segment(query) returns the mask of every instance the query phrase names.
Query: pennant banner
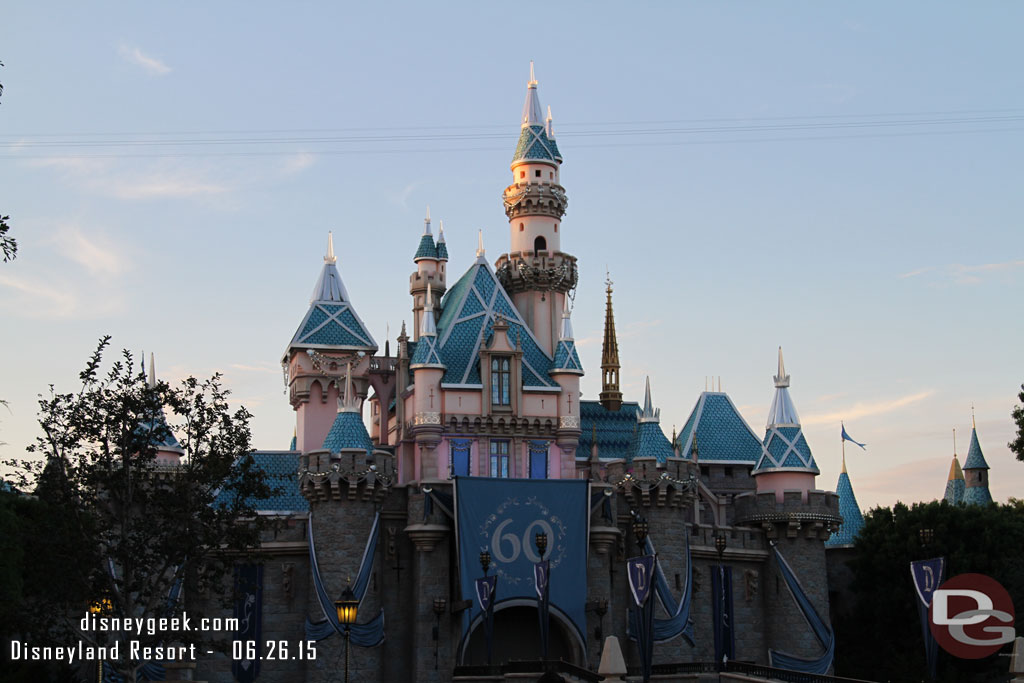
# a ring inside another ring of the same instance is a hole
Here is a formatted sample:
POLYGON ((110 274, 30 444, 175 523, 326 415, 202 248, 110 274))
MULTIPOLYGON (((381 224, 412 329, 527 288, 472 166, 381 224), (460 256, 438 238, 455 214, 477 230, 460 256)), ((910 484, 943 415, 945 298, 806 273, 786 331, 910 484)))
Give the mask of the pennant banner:
POLYGON ((251 641, 256 643, 255 660, 244 659, 232 662, 232 672, 238 683, 253 683, 259 674, 262 651, 263 566, 258 564, 244 564, 235 566, 234 578, 235 582, 235 592, 234 617, 237 621, 238 627, 234 634, 234 641, 251 641))
POLYGON ((931 631, 929 624, 929 611, 934 592, 944 582, 945 558, 939 558, 911 562, 910 568, 915 589, 918 598, 917 603, 925 649, 927 664, 931 678, 935 679, 937 671, 938 644, 931 631))
POLYGON ((630 588, 635 604, 639 606, 643 605, 648 598, 653 584, 655 559, 654 555, 646 555, 627 559, 627 574, 630 588))

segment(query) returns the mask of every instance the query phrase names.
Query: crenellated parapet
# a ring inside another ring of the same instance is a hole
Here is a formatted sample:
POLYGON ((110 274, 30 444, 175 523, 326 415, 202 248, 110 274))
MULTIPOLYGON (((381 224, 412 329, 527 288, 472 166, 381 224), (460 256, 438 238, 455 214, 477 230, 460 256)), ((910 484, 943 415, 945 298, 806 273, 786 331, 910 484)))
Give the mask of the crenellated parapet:
POLYGON ((301 493, 311 503, 331 500, 339 501, 343 499, 380 502, 390 491, 397 478, 394 466, 394 456, 387 451, 377 450, 370 452, 348 449, 334 453, 326 449, 304 453, 300 458, 298 478, 301 493))
POLYGON ((566 212, 568 202, 565 188, 557 183, 545 181, 540 183, 526 182, 516 182, 506 188, 503 193, 503 199, 506 215, 511 220, 523 217, 539 215, 561 219, 566 212))
POLYGON ((843 520, 839 510, 839 497, 836 493, 816 490, 806 492, 799 490, 785 490, 783 494, 783 500, 779 501, 774 491, 758 492, 747 492, 737 495, 734 500, 736 524, 761 527, 770 539, 775 539, 783 532, 787 538, 803 537, 825 541, 838 529, 843 520))
POLYGON ((633 506, 680 508, 692 504, 697 494, 698 481, 690 461, 680 458, 670 458, 664 463, 660 465, 655 457, 634 458, 630 464, 623 460, 610 461, 607 465, 607 482, 620 491, 633 506))

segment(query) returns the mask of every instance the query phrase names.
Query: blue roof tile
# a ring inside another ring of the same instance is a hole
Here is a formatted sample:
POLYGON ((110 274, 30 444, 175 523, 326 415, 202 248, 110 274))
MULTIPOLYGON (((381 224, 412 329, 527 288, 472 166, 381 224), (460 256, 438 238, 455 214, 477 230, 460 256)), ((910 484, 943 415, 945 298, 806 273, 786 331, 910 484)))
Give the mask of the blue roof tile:
POLYGON ((346 449, 372 450, 372 443, 359 413, 353 412, 339 412, 328 434, 325 438, 322 448, 326 449, 333 453, 346 449))
POLYGON ((676 456, 669 441, 662 431, 659 423, 651 421, 638 423, 636 430, 636 437, 633 444, 630 460, 637 457, 655 457, 659 463, 665 463, 667 458, 676 456))
POLYGON ((953 505, 961 505, 964 503, 965 479, 949 479, 947 483, 943 499, 953 505))
POLYGON ((986 505, 993 502, 988 486, 966 486, 963 495, 963 501, 964 505, 986 505))
POLYGON ((637 418, 640 413, 640 406, 634 402, 623 402, 618 411, 608 411, 597 401, 580 401, 581 430, 576 455, 580 460, 590 458, 593 443, 592 439, 596 436, 599 457, 603 460, 618 459, 629 459, 638 425, 637 418))
POLYGON ((534 160, 552 162, 561 161, 562 157, 554 140, 548 137, 545 125, 531 125, 522 127, 521 135, 518 141, 514 156, 513 162, 534 160))
MULTIPOLYGON (((295 451, 255 451, 252 453, 254 466, 267 474, 268 484, 277 492, 270 498, 253 502, 254 507, 260 511, 293 512, 305 512, 309 510, 308 503, 299 491, 298 476, 299 453, 295 451)), ((227 495, 222 493, 215 500, 215 504, 220 503, 225 504, 229 502, 227 495)))
POLYGON ((826 547, 839 547, 853 545, 857 536, 864 526, 863 516, 856 500, 849 477, 846 472, 842 472, 839 477, 836 490, 839 497, 839 510, 843 521, 838 531, 832 534, 830 538, 825 542, 826 547))
POLYGON ((732 464, 743 463, 754 465, 761 456, 762 448, 761 441, 741 416, 727 394, 720 392, 703 392, 677 439, 681 445, 681 456, 690 457, 694 434, 697 438, 698 458, 700 463, 717 462, 732 464))
POLYGON ((437 250, 433 238, 430 234, 423 234, 414 257, 414 262, 423 259, 437 259, 438 257, 437 250))
POLYGON ((983 455, 977 436, 976 429, 972 429, 972 435, 969 449, 967 457, 963 466, 963 470, 974 469, 990 469, 983 455))

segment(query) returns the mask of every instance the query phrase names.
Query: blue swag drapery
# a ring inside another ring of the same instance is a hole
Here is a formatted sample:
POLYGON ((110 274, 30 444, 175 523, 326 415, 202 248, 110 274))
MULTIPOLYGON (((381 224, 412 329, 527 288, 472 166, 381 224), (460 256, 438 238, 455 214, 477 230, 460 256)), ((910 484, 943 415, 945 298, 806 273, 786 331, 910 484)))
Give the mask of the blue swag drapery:
MULTIPOLYGON (((383 609, 367 623, 344 626, 338 621, 334 604, 328 595, 321 579, 316 554, 312 511, 310 512, 308 525, 310 561, 316 595, 325 619, 316 623, 307 617, 305 627, 307 638, 317 641, 325 639, 336 633, 345 635, 347 630, 351 643, 361 647, 374 647, 384 641, 384 614, 383 609)), ((361 604, 369 583, 377 541, 379 537, 380 515, 379 510, 375 516, 352 591, 361 604)))
POLYGON ((771 666, 805 673, 826 674, 831 668, 834 656, 834 634, 830 628, 821 618, 810 601, 792 569, 773 543, 773 551, 781 573, 791 594, 815 636, 825 650, 822 656, 815 659, 801 658, 775 650, 769 649, 769 662, 771 666))
MULTIPOLYGON (((694 645, 694 626, 690 618, 692 591, 692 565, 688 535, 686 541, 686 568, 685 583, 681 600, 677 603, 666 579, 659 559, 655 565, 655 593, 662 607, 669 616, 665 619, 654 618, 654 642, 665 642, 681 636, 692 646, 694 645)), ((635 640, 635 634, 639 633, 639 626, 636 622, 636 614, 630 609, 628 619, 629 636, 635 640)), ((656 556, 655 547, 649 535, 644 544, 645 554, 656 556)))

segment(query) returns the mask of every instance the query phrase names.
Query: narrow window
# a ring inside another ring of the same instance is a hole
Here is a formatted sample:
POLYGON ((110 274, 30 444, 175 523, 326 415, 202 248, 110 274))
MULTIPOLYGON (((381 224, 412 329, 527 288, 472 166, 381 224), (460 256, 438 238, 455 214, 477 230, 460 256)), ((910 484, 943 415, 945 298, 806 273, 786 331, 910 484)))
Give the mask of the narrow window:
POLYGON ((724 467, 725 472, 725 476, 728 477, 732 477, 733 475, 733 468, 729 466, 724 467))
POLYGON ((525 171, 520 171, 520 179, 525 178, 525 171))
POLYGON ((535 239, 534 248, 534 252, 546 251, 546 241, 543 236, 539 236, 535 239))
POLYGON ((540 178, 541 176, 541 170, 535 170, 535 177, 540 178))
POLYGON ((549 172, 549 178, 552 179, 553 179, 553 172, 549 172))
POLYGON ((510 406, 510 359, 507 357, 494 357, 491 361, 491 381, 492 405, 510 406))
POLYGON ((490 474, 492 477, 505 478, 509 478, 509 441, 502 441, 492 440, 490 443, 490 474))
POLYGON ((452 439, 450 442, 450 470, 452 476, 469 476, 470 472, 470 459, 471 441, 468 439, 452 439))
POLYGON ((554 232, 558 233, 558 225, 557 222, 554 226, 554 232))
POLYGON ((519 229, 521 232, 524 231, 524 224, 520 222, 519 229))

